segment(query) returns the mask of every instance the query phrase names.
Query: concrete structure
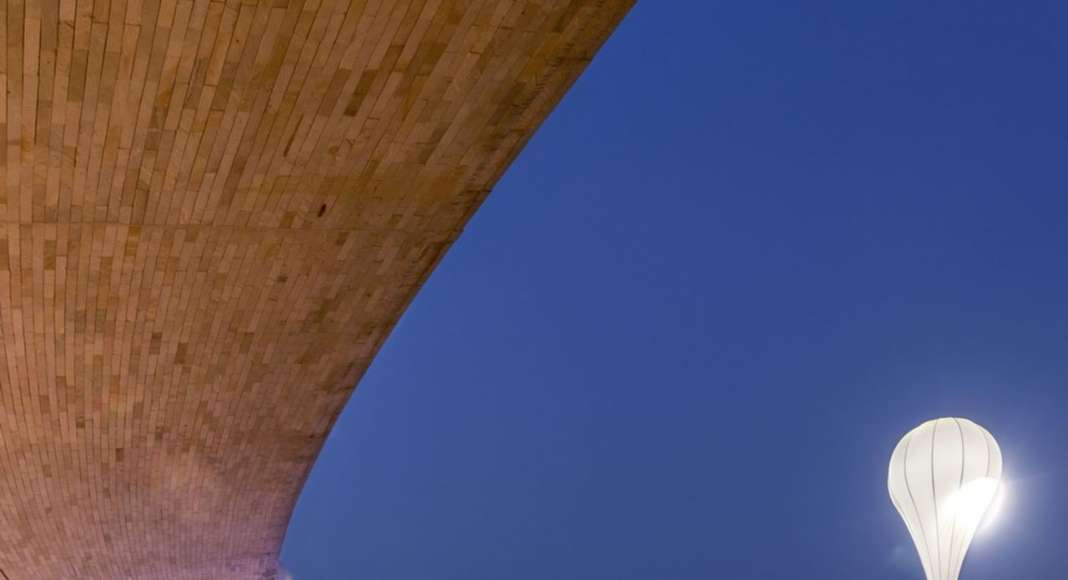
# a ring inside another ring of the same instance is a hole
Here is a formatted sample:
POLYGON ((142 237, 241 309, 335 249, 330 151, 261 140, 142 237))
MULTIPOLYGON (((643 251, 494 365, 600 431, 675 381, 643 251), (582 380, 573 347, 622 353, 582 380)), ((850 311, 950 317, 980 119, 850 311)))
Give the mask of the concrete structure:
POLYGON ((508 164, 626 12, 632 0, 219 0, 12 0, 0 4, 0 132, 8 137, 0 158, 0 579, 17 580, 152 578, 181 579, 274 578, 280 545, 295 499, 333 421, 405 306, 508 164))

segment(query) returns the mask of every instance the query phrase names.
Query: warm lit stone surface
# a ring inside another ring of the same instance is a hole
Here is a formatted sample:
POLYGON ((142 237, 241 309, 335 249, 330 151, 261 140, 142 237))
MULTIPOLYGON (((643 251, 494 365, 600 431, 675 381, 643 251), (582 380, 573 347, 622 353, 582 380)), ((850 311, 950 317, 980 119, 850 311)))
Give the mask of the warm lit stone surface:
POLYGON ((13 580, 152 578, 181 579, 270 578, 295 497, 335 417, 403 309, 501 173, 622 17, 632 0, 474 0, 262 1, 1 1, 0 132, 7 135, 0 162, 0 460, 0 576, 13 580))

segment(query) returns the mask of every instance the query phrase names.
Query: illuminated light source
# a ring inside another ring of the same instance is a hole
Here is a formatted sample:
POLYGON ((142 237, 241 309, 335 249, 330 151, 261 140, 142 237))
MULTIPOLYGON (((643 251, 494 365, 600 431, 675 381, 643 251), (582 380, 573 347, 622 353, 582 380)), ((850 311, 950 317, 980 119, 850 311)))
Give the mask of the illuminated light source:
POLYGON ((918 551, 927 580, 958 580, 965 555, 976 532, 999 492, 1002 469, 1001 453, 997 443, 986 429, 969 420, 960 418, 943 418, 925 422, 905 435, 894 449, 889 465, 888 484, 891 499, 905 523, 918 551))
POLYGON ((1006 482, 1002 481, 999 486, 993 502, 987 511, 979 528, 979 533, 992 527, 997 520, 1004 507, 1008 493, 1006 482))

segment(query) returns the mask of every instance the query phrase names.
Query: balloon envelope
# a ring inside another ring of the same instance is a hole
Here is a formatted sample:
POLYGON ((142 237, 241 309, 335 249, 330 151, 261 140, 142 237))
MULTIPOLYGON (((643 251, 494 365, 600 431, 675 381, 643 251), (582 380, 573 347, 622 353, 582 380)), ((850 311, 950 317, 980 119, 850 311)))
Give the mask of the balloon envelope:
POLYGON ((942 418, 925 422, 905 435, 897 445, 890 459, 888 486, 892 501, 905 522, 918 551, 927 580, 958 580, 964 557, 979 525, 998 492, 1002 469, 1001 453, 997 443, 987 430, 966 418, 942 418))

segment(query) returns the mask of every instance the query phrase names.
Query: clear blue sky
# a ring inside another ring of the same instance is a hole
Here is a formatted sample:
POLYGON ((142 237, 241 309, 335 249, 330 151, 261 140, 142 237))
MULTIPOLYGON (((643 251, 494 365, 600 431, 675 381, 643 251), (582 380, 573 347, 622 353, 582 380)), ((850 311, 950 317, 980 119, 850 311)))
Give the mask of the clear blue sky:
POLYGON ((508 172, 404 316, 345 410, 311 476, 288 532, 282 558, 300 580, 657 579, 792 580, 921 579, 918 561, 885 489, 887 460, 899 436, 925 419, 945 415, 970 417, 990 429, 1002 445, 1011 495, 997 526, 975 540, 961 580, 1063 580, 1068 569, 1068 452, 1068 2, 654 1, 639 3, 508 172))

